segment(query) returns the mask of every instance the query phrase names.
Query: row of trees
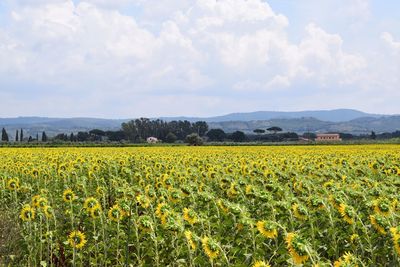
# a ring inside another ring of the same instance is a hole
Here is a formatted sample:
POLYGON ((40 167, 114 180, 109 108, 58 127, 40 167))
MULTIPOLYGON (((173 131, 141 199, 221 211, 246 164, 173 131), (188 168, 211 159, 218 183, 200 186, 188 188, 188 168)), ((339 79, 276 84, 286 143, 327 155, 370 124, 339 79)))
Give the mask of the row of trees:
POLYGON ((146 118, 139 118, 141 119, 132 120, 126 123, 122 123, 122 129, 128 141, 135 142, 139 142, 151 136, 167 142, 175 140, 184 140, 189 134, 195 133, 202 138, 208 131, 208 124, 203 121, 199 121, 192 123, 186 120, 173 121, 167 122, 159 119, 155 120, 151 120, 146 118))
MULTIPOLYGON (((36 139, 35 139, 31 136, 30 136, 26 139, 24 139, 24 134, 23 129, 19 130, 16 130, 15 138, 14 141, 17 142, 22 142, 26 141, 30 142, 35 141, 39 141, 39 134, 36 135, 36 139)), ((9 136, 5 128, 2 128, 1 141, 5 142, 9 142, 10 140, 9 136)), ((45 132, 43 130, 41 137, 41 141, 43 142, 47 142, 48 140, 48 138, 45 132)))

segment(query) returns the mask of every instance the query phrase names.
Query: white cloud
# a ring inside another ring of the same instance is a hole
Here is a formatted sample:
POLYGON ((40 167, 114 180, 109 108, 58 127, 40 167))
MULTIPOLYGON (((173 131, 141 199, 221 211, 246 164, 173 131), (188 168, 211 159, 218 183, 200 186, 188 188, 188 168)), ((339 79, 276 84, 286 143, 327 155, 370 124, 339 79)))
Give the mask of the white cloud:
MULTIPOLYGON (((378 85, 381 81, 371 74, 370 59, 363 55, 345 50, 345 41, 340 34, 327 31, 315 23, 308 24, 303 35, 295 41, 289 37, 289 18, 274 11, 267 2, 260 0, 120 0, 113 1, 97 0, 19 0, 15 1, 7 0, 10 4, 8 24, 0 25, 0 84, 6 80, 15 83, 35 84, 39 87, 56 89, 47 92, 53 101, 58 92, 80 93, 80 97, 89 101, 93 95, 104 95, 98 98, 98 107, 112 100, 119 105, 126 105, 118 110, 126 114, 135 95, 154 103, 160 111, 167 107, 169 101, 162 100, 166 95, 178 101, 185 107, 196 105, 195 99, 221 104, 221 96, 249 91, 265 93, 296 90, 303 84, 310 84, 319 89, 351 86, 360 90, 370 82, 378 85), (123 8, 129 5, 137 6, 137 14, 129 16, 123 8)), ((346 16, 369 18, 370 13, 369 1, 355 0, 348 5, 346 16)), ((388 32, 381 37, 391 47, 398 50, 399 44, 388 32)), ((153 109, 143 104, 144 113, 153 109)), ((190 109, 199 113, 201 105, 190 109)), ((237 102, 228 100, 226 105, 237 102)))
POLYGON ((392 34, 388 33, 389 32, 383 32, 381 36, 382 40, 383 40, 393 49, 399 52, 400 52, 400 41, 395 41, 395 40, 392 34))

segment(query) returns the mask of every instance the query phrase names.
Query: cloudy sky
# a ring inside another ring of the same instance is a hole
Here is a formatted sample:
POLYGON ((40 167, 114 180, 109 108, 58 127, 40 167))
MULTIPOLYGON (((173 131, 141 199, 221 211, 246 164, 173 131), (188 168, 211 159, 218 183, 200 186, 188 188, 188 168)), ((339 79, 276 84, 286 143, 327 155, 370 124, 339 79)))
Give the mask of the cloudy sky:
POLYGON ((174 115, 203 116, 258 110, 301 110, 353 108, 369 112, 392 114, 400 112, 400 1, 393 0, 173 0, 0 0, 0 117, 29 116, 84 116, 114 118, 128 118, 142 116, 170 116, 174 115))

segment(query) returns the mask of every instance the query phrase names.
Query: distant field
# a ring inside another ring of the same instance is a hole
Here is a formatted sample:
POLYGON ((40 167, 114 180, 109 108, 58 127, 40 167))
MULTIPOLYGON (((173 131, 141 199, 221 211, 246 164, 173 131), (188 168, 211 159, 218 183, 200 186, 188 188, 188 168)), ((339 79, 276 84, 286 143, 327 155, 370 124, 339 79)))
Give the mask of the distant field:
POLYGON ((186 147, 76 148, 0 148, 0 266, 248 266, 293 266, 300 263, 308 266, 400 266, 400 246, 400 145, 374 145, 321 146, 296 146, 186 147))

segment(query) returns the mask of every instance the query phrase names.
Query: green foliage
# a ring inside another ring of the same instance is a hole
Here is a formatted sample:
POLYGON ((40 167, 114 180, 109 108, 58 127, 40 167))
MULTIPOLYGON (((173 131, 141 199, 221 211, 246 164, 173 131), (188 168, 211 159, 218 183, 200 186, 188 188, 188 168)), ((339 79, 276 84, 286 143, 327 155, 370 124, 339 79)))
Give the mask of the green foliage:
POLYGON ((194 133, 191 134, 186 136, 185 141, 187 143, 192 146, 198 146, 203 144, 203 140, 198 134, 194 133))
POLYGON ((209 141, 216 141, 223 142, 226 137, 226 133, 221 129, 210 129, 212 130, 208 131, 206 135, 209 139, 209 141))
POLYGON ((5 142, 9 142, 9 138, 7 133, 4 127, 2 130, 2 134, 1 141, 5 142))

